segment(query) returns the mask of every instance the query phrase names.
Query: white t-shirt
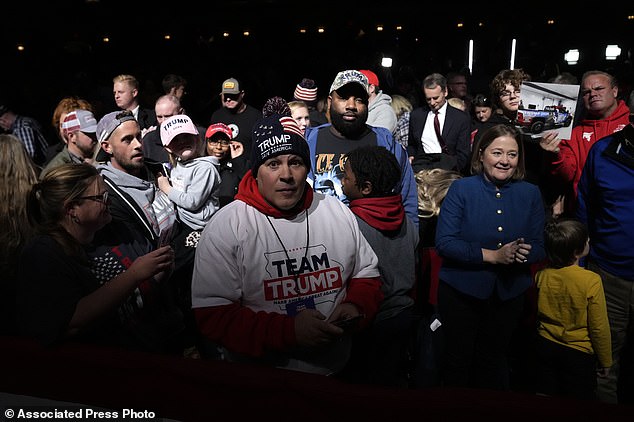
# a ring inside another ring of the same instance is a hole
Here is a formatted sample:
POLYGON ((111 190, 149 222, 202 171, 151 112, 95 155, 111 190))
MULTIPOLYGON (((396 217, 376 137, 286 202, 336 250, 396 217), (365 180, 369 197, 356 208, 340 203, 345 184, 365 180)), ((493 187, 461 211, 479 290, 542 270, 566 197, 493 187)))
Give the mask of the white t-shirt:
MULTIPOLYGON (((317 310, 327 317, 343 299, 350 279, 379 277, 378 259, 360 231, 354 214, 336 198, 316 193, 307 216, 303 211, 291 220, 268 217, 253 207, 241 201, 234 201, 218 211, 204 229, 197 247, 192 284, 192 308, 220 306, 238 302, 254 311, 274 312, 287 315, 289 304, 301 300, 312 299, 317 310)), ((329 373, 340 369, 347 359, 347 352, 342 354, 340 348, 349 348, 348 342, 336 342, 335 346, 341 352, 320 354, 330 362, 289 361, 284 367, 310 372, 329 373)))

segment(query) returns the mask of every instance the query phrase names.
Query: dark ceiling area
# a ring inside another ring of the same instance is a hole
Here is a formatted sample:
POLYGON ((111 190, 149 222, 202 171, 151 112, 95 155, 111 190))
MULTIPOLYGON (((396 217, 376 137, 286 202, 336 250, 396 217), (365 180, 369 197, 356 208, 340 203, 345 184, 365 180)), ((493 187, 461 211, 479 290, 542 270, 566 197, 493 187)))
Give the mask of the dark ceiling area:
POLYGON ((111 0, 72 0, 41 3, 18 1, 3 5, 4 22, 0 29, 0 42, 5 80, 12 80, 0 95, 13 97, 15 105, 47 122, 58 99, 68 95, 79 95, 99 104, 107 111, 112 106, 111 81, 116 74, 132 73, 140 80, 149 101, 159 89, 162 77, 168 73, 179 73, 189 80, 189 108, 204 122, 217 105, 217 93, 222 80, 232 76, 244 80, 249 101, 258 108, 272 95, 290 96, 296 83, 304 77, 315 79, 319 87, 328 87, 337 71, 347 68, 371 68, 379 73, 388 94, 404 71, 423 79, 426 74, 468 68, 468 42, 473 39, 474 53, 470 88, 475 92, 486 92, 489 80, 500 70, 508 68, 512 38, 517 41, 515 66, 526 69, 535 81, 546 81, 562 71, 568 71, 579 77, 586 70, 597 68, 610 71, 629 85, 632 73, 631 56, 634 39, 634 7, 611 4, 604 17, 591 25, 585 10, 572 10, 561 2, 472 2, 465 5, 394 0, 377 4, 370 2, 223 1, 185 0, 164 4, 154 2, 111 0), (619 44, 623 52, 616 61, 606 62, 604 54, 606 44, 619 44), (578 65, 567 65, 563 54, 571 48, 579 48, 581 56, 578 65), (381 68, 379 62, 384 55, 394 59, 393 68, 381 68))

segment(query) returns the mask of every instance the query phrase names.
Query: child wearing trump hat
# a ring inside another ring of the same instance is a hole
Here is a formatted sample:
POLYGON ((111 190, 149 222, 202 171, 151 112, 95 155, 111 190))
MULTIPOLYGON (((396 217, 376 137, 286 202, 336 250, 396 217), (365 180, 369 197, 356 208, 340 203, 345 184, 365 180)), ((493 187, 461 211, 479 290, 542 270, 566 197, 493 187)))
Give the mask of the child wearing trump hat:
POLYGON ((175 203, 180 221, 185 224, 194 231, 201 232, 211 217, 219 208, 217 193, 220 179, 217 169, 218 159, 212 156, 203 156, 203 148, 197 128, 188 115, 175 115, 165 120, 160 126, 160 135, 163 146, 168 153, 174 165, 169 177, 159 175, 157 182, 160 189, 175 203))
MULTIPOLYGON (((160 127, 160 138, 173 166, 168 177, 160 175, 156 178, 159 188, 175 205, 180 226, 171 242, 176 245, 175 264, 173 279, 177 280, 176 287, 178 304, 185 317, 185 337, 199 346, 197 330, 191 309, 191 287, 190 282, 193 271, 195 251, 202 231, 219 208, 218 192, 220 177, 216 168, 218 161, 216 157, 202 155, 204 146, 197 127, 188 115, 180 114, 164 120, 160 127)), ((186 351, 196 353, 193 348, 186 351)))

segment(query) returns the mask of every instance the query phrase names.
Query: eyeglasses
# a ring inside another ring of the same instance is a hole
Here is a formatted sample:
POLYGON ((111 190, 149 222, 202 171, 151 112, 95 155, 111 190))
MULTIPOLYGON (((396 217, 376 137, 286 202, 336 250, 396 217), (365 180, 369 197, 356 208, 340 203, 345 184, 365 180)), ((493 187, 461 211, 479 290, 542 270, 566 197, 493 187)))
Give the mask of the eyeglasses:
POLYGON ((85 196, 78 197, 74 199, 81 200, 83 199, 88 200, 92 200, 98 202, 105 203, 103 204, 108 204, 108 191, 106 191, 101 194, 97 195, 85 196))
POLYGON ((210 145, 214 146, 218 146, 219 145, 223 147, 226 147, 230 145, 230 141, 226 140, 222 140, 218 141, 219 140, 214 140, 208 139, 207 141, 210 145))
POLYGON ((240 97, 240 94, 223 94, 224 98, 223 99, 225 102, 230 100, 233 101, 238 101, 240 97))
POLYGON ((514 91, 504 90, 499 93, 500 97, 510 97, 513 93, 516 97, 520 95, 521 91, 519 89, 514 91))

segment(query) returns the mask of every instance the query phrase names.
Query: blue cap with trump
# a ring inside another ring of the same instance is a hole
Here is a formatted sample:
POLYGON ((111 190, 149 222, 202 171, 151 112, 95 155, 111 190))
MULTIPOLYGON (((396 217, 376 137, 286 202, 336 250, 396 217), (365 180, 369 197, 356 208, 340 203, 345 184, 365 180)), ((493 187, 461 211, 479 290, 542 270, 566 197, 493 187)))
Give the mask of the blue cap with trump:
POLYGON ((257 178, 257 173, 260 166, 268 159, 279 155, 290 154, 294 154, 301 157, 308 169, 310 169, 311 165, 309 148, 300 128, 293 118, 289 116, 284 116, 276 113, 262 118, 254 124, 252 134, 253 144, 251 158, 253 176, 257 178))

